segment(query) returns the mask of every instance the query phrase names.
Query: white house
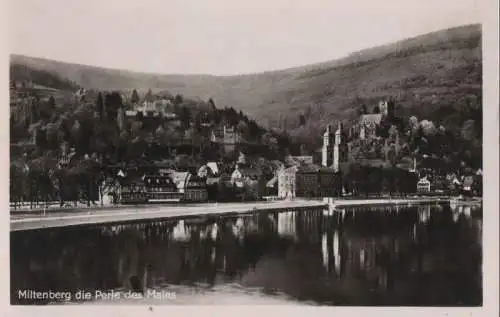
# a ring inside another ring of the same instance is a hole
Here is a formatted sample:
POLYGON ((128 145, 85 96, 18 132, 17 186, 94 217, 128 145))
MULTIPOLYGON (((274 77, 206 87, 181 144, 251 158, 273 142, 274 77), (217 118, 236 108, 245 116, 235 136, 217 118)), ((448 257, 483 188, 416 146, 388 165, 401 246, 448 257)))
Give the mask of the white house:
POLYGON ((430 189, 431 185, 429 179, 428 181, 426 177, 424 177, 420 179, 417 184, 417 192, 430 192, 430 189))
POLYGON ((291 198, 295 197, 296 193, 295 189, 296 187, 296 175, 298 168, 297 166, 287 167, 289 168, 282 167, 277 171, 278 185, 278 198, 291 198))

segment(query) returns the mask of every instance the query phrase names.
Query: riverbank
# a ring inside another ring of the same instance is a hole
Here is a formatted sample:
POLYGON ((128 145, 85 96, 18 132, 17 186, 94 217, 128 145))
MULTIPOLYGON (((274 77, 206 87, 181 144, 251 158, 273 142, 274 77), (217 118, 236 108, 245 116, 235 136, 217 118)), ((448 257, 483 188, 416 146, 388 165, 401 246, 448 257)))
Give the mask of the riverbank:
POLYGON ((304 200, 253 202, 229 203, 211 203, 159 205, 136 205, 130 206, 122 205, 114 206, 80 207, 61 209, 52 209, 45 212, 31 210, 25 213, 21 211, 11 212, 11 231, 33 230, 46 228, 108 223, 120 223, 147 220, 158 220, 172 218, 202 216, 206 215, 217 216, 228 214, 237 214, 268 210, 283 210, 292 209, 296 210, 314 208, 340 209, 349 207, 364 206, 404 205, 433 204, 448 203, 459 205, 472 203, 474 204, 481 203, 481 198, 472 202, 456 200, 445 197, 421 197, 419 198, 404 198, 396 199, 388 198, 366 199, 342 199, 326 198, 322 200, 304 200))
POLYGON ((122 206, 113 208, 96 210, 88 208, 68 213, 67 211, 53 212, 42 215, 11 215, 11 231, 19 231, 83 225, 121 223, 148 220, 157 220, 182 217, 202 216, 206 215, 215 216, 235 214, 242 214, 256 211, 273 210, 283 210, 292 209, 296 210, 314 208, 328 208, 326 203, 319 201, 277 201, 272 202, 232 203, 211 203, 184 205, 174 205, 170 206, 160 205, 122 206))

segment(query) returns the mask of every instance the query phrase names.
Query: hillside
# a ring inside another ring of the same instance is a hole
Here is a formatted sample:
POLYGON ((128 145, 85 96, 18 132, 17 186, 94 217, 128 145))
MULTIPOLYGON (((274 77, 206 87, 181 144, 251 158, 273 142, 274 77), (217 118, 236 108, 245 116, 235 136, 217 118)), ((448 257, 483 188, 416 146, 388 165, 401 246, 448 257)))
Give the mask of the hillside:
POLYGON ((297 130, 301 113, 306 113, 306 126, 308 133, 322 128, 327 121, 352 118, 361 101, 373 106, 379 98, 395 97, 401 112, 429 116, 434 120, 446 121, 448 114, 442 110, 458 103, 480 103, 482 72, 481 25, 469 25, 436 32, 358 52, 341 59, 313 65, 263 73, 230 76, 149 74, 79 65, 17 55, 11 55, 11 65, 23 65, 29 68, 50 72, 86 88, 129 90, 134 88, 164 90, 190 97, 213 98, 218 107, 231 106, 255 118, 261 124, 297 130))

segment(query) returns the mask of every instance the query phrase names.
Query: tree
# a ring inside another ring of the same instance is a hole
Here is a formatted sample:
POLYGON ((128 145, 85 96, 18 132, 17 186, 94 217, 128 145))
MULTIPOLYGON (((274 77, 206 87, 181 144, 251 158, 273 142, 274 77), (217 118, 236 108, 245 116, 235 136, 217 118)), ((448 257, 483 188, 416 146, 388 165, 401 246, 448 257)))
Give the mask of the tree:
POLYGON ((306 123, 306 118, 305 116, 301 114, 299 117, 299 126, 304 126, 306 123))
POLYGON ((237 164, 243 164, 243 165, 247 163, 246 157, 244 153, 240 152, 237 162, 237 164))
POLYGON ((40 105, 39 113, 41 118, 46 120, 50 118, 52 118, 51 117, 55 110, 55 100, 53 96, 49 96, 51 97, 45 102, 39 103, 40 105))
POLYGON ((104 109, 104 102, 103 97, 101 92, 99 92, 97 97, 96 104, 96 108, 99 115, 100 119, 104 119, 105 112, 104 109))
POLYGON ((210 110, 214 111, 216 110, 216 106, 215 103, 212 98, 209 98, 208 103, 210 107, 210 110))
POLYGON ((190 110, 187 106, 183 106, 181 109, 181 112, 179 118, 184 129, 188 128, 190 126, 191 118, 191 114, 190 110))
POLYGON ((52 150, 55 150, 59 148, 60 143, 61 139, 61 135, 59 129, 59 125, 54 123, 49 123, 46 127, 47 147, 52 150))
POLYGON ((182 95, 178 94, 176 94, 174 98, 174 105, 181 105, 183 103, 183 99, 182 95))
POLYGON ((418 131, 419 127, 419 121, 417 117, 415 116, 411 116, 409 119, 409 126, 411 134, 414 134, 418 131))
POLYGON ((394 123, 395 115, 395 111, 396 105, 394 99, 390 98, 387 103, 387 111, 388 117, 391 123, 394 123))
POLYGON ((244 121, 240 120, 237 125, 237 131, 245 138, 247 138, 249 135, 249 130, 248 126, 244 121))
POLYGON ((153 95, 152 91, 153 90, 149 89, 145 96, 145 99, 148 101, 152 101, 153 95))
POLYGON ((112 121, 116 120, 118 111, 118 109, 123 108, 123 102, 121 96, 118 92, 112 92, 111 94, 107 94, 104 98, 104 103, 106 115, 108 120, 112 120, 112 121))
POLYGON ((191 162, 190 156, 182 154, 184 155, 179 155, 175 157, 175 163, 176 169, 180 170, 181 171, 187 171, 189 168, 191 162))
POLYGON ((366 105, 367 104, 363 103, 359 106, 359 115, 364 115, 368 114, 368 110, 366 105))
POLYGON ((425 136, 433 136, 436 134, 437 130, 433 122, 428 120, 422 120, 420 123, 420 125, 425 136))
POLYGON ((131 96, 131 99, 130 99, 133 104, 135 104, 139 102, 140 100, 140 98, 136 89, 134 89, 131 96))
POLYGON ((471 119, 465 121, 462 126, 460 132, 462 138, 467 141, 471 141, 474 140, 475 136, 475 131, 476 133, 475 126, 475 121, 471 119))

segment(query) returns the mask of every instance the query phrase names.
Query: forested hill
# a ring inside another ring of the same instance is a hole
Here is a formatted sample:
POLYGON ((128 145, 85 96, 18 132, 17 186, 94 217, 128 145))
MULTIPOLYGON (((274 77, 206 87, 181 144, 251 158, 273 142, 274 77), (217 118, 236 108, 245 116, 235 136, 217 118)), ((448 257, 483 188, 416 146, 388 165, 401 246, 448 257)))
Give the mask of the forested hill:
POLYGON ((395 97, 403 110, 423 116, 432 115, 437 108, 450 106, 459 102, 464 102, 469 97, 477 97, 481 90, 482 64, 480 25, 467 25, 423 35, 398 42, 354 53, 342 59, 279 71, 231 76, 149 74, 79 65, 12 54, 11 65, 23 65, 33 69, 42 69, 83 87, 110 90, 141 89, 166 90, 186 96, 204 99, 213 98, 220 107, 231 106, 248 114, 264 125, 286 127, 292 130, 298 127, 300 114, 306 113, 311 127, 322 127, 328 120, 351 118, 359 100, 372 104, 380 98, 395 97))

